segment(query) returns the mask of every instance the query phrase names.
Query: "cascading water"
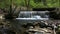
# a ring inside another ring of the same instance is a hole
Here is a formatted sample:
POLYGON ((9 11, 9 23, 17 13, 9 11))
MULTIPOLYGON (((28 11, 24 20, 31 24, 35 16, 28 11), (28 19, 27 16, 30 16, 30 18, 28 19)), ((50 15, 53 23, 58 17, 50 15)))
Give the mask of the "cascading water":
POLYGON ((18 21, 22 23, 22 22, 25 23, 26 22, 27 24, 27 22, 31 23, 32 22, 44 20, 48 20, 49 19, 49 15, 45 14, 49 12, 47 11, 20 11, 18 18, 16 18, 18 21))

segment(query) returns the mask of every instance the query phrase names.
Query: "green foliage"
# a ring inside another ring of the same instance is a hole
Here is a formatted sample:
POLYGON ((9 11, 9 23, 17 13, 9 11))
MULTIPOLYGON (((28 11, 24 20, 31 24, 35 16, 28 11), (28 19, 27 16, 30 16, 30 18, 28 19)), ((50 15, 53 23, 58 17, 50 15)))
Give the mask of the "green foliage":
POLYGON ((59 2, 58 0, 52 0, 54 1, 50 0, 49 1, 47 0, 47 3, 48 7, 58 7, 59 5, 58 1, 59 2))
POLYGON ((32 0, 30 2, 31 7, 36 8, 50 8, 55 7, 59 7, 59 1, 57 0, 46 0, 46 4, 45 6, 43 2, 40 2, 36 3, 32 0))
POLYGON ((11 3, 10 0, 0 0, 0 8, 8 8, 9 7, 11 3))
POLYGON ((12 0, 12 3, 17 6, 24 6, 25 5, 25 1, 23 0, 12 0))
POLYGON ((34 8, 44 8, 45 7, 43 3, 42 2, 36 3, 35 2, 31 0, 30 3, 31 7, 34 8))
MULTIPOLYGON (((55 7, 59 7, 59 5, 60 1, 58 0, 44 0, 46 1, 42 0, 30 0, 29 3, 29 5, 27 6, 34 8, 50 8, 55 7), (45 6, 45 4, 46 4, 46 5, 45 6)), ((0 0, 0 8, 4 8, 8 7, 12 4, 16 5, 17 6, 26 6, 26 3, 29 1, 23 0, 0 0)))

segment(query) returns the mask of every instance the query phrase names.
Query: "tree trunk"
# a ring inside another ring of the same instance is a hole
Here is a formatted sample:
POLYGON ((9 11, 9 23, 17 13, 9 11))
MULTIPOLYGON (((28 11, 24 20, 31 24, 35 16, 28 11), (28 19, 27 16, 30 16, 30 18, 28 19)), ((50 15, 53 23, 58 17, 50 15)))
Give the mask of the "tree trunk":
POLYGON ((30 0, 25 0, 26 8, 27 6, 27 12, 29 9, 30 0))
POLYGON ((17 7, 16 5, 13 11, 12 9, 12 13, 14 13, 16 11, 17 7))
POLYGON ((43 3, 46 7, 47 5, 46 0, 42 0, 43 3))

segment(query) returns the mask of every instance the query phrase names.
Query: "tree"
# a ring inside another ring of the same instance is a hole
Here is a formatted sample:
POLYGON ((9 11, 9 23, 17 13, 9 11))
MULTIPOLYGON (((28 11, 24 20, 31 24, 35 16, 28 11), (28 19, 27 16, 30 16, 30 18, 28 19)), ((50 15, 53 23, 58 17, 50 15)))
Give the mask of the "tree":
POLYGON ((27 8, 28 11, 29 9, 30 5, 29 7, 30 3, 30 0, 25 0, 25 5, 27 8))
POLYGON ((42 1, 44 5, 47 6, 46 0, 42 0, 41 3, 42 1))
POLYGON ((36 3, 38 3, 42 1, 43 0, 32 0, 36 3))

